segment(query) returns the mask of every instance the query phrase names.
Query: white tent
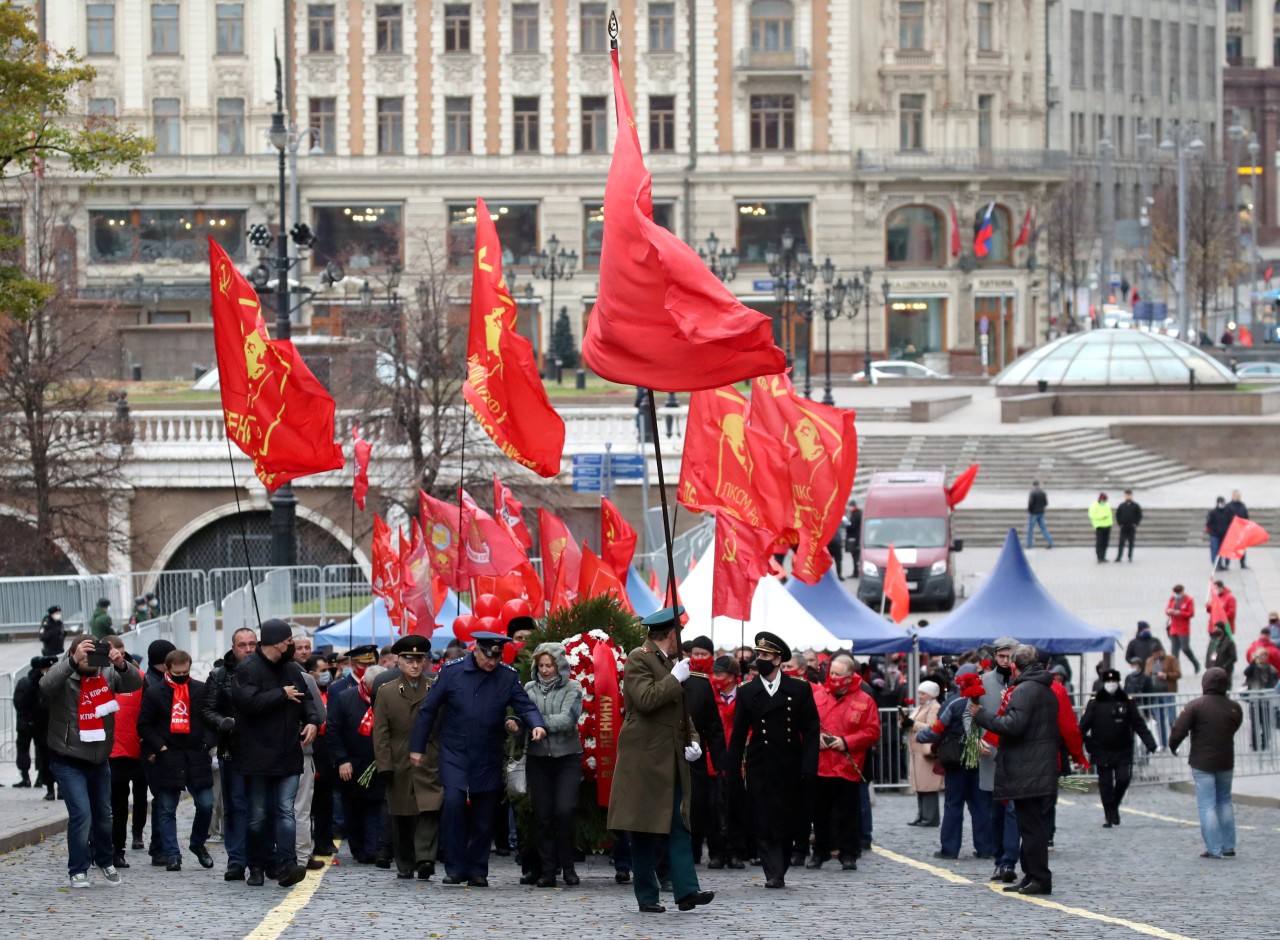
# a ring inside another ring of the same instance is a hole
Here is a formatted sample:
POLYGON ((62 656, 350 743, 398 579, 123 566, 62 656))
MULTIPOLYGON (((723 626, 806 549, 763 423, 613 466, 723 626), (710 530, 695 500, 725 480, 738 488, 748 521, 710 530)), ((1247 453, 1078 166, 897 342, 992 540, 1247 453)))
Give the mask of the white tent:
POLYGON ((722 616, 710 618, 715 547, 713 542, 706 550, 693 569, 679 587, 679 601, 686 609, 689 619, 682 632, 686 639, 701 635, 708 635, 719 649, 731 649, 740 645, 752 645, 757 631, 767 630, 779 636, 795 650, 813 649, 834 651, 849 645, 833 635, 802 606, 775 577, 766 576, 758 583, 751 605, 751 619, 745 622, 722 616))

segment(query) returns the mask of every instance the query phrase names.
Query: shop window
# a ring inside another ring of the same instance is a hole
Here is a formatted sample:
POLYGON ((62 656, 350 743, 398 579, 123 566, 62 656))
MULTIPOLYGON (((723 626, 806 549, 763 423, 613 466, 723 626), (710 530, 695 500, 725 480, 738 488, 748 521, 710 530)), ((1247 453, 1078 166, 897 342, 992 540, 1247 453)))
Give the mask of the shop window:
POLYGON ((745 202, 738 205, 737 245, 740 257, 740 263, 762 265, 766 263, 765 253, 780 246, 784 232, 794 238, 795 251, 807 250, 810 243, 810 204, 806 202, 745 202))
POLYGON ((101 264, 147 263, 162 259, 195 262, 207 261, 207 238, 212 235, 233 260, 245 260, 245 211, 210 209, 122 209, 118 210, 89 210, 90 262, 101 264))
MULTIPOLYGON (((487 204, 503 249, 502 260, 504 266, 534 264, 539 247, 538 234, 538 221, 539 207, 537 203, 513 203, 491 200, 487 204)), ((449 262, 451 266, 469 269, 473 263, 476 217, 474 203, 462 204, 451 204, 447 207, 448 223, 449 262)))
POLYGON ((331 261, 339 261, 351 273, 388 268, 393 263, 403 263, 403 213, 400 205, 358 203, 313 207, 313 230, 317 239, 311 253, 313 270, 320 270, 331 261))

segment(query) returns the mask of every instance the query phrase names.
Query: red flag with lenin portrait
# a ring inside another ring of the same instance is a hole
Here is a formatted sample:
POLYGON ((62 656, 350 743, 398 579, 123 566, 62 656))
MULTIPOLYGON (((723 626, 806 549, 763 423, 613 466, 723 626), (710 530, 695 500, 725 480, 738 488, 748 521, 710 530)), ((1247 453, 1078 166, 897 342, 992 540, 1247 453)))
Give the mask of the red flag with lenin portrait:
POLYGON ((483 510, 465 490, 459 487, 459 494, 464 511, 464 523, 463 530, 466 536, 464 543, 467 553, 467 568, 469 576, 474 577, 479 575, 502 576, 518 569, 528 562, 528 557, 510 529, 483 510))
POLYGON ((678 492, 679 503, 697 511, 728 512, 752 526, 767 527, 766 516, 772 510, 759 495, 761 485, 768 486, 768 477, 776 475, 778 469, 753 452, 766 444, 752 440, 753 436, 748 430, 749 401, 730 385, 724 388, 693 392, 690 399, 678 492))
POLYGON ((792 448, 788 469, 792 495, 793 517, 787 525, 795 529, 798 539, 792 573, 805 584, 816 584, 832 564, 827 545, 838 530, 846 501, 851 491, 857 463, 857 444, 854 412, 817 403, 797 396, 790 380, 785 374, 757 378, 752 385, 751 422, 769 436, 783 441, 792 448))
POLYGON ((581 548, 581 558, 578 588, 578 598, 585 599, 600 595, 613 594, 627 612, 635 613, 623 583, 618 577, 608 562, 597 556, 584 542, 581 548))
POLYGON ((601 558, 611 566, 621 583, 625 585, 638 541, 639 536, 608 497, 601 496, 601 558))
POLYGON ((226 434, 253 462, 256 475, 270 492, 296 478, 344 467, 342 447, 334 441, 334 400, 309 370, 291 340, 269 339, 258 296, 217 242, 210 238, 211 310, 226 434))
POLYGON ((389 525, 376 513, 374 517, 371 553, 372 558, 371 571, 371 589, 373 594, 383 600, 388 617, 396 628, 400 629, 402 624, 401 603, 401 568, 398 554, 391 544, 389 525))
POLYGON ((565 437, 564 422, 551 405, 538 372, 531 342, 516 332, 517 310, 502 273, 501 248, 494 223, 482 198, 476 201, 475 243, 466 378, 462 393, 483 429, 507 457, 546 478, 559 474, 565 437))
POLYGON ((539 507, 538 514, 539 538, 545 598, 550 611, 573 603, 577 596, 580 575, 581 553, 577 543, 566 524, 554 514, 539 507))
POLYGON ((403 632, 408 635, 413 633, 430 636, 435 628, 435 608, 431 592, 431 572, 425 539, 418 520, 411 519, 412 540, 407 545, 402 536, 400 557, 401 571, 401 601, 404 612, 403 632))
POLYGON ((774 343, 770 318, 741 304, 688 245, 653 220, 651 177, 643 162, 635 122, 620 76, 617 48, 611 52, 614 93, 618 128, 604 199, 604 227, 598 276, 599 287, 582 346, 583 360, 597 375, 609 381, 664 391, 689 391, 717 387, 785 369, 785 355, 774 343))

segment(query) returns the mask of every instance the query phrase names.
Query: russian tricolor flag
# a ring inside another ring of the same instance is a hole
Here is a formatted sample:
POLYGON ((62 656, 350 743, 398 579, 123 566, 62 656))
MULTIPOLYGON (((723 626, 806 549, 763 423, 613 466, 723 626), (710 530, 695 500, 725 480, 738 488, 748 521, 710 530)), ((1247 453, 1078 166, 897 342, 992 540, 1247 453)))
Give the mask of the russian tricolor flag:
POLYGON ((990 253, 993 230, 993 215, 995 204, 993 200, 987 207, 974 239, 974 252, 977 258, 984 258, 990 253))

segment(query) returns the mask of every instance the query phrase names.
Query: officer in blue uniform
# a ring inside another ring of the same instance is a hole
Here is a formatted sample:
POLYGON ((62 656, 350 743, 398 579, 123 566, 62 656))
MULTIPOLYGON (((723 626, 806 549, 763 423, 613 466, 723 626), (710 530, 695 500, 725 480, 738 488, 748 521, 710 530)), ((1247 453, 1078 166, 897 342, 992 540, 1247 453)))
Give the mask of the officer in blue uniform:
POLYGON ((494 811, 502 792, 504 731, 530 729, 533 740, 541 740, 547 732, 543 718, 525 692, 513 667, 501 663, 502 649, 509 638, 498 633, 476 632, 473 652, 443 665, 433 688, 417 712, 410 741, 410 763, 421 767, 435 722, 443 721, 439 747, 440 779, 444 789, 441 842, 447 874, 441 884, 448 886, 486 887, 494 811), (513 720, 507 717, 508 706, 516 712, 513 720))

